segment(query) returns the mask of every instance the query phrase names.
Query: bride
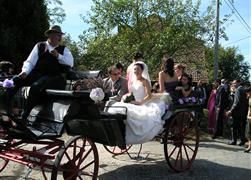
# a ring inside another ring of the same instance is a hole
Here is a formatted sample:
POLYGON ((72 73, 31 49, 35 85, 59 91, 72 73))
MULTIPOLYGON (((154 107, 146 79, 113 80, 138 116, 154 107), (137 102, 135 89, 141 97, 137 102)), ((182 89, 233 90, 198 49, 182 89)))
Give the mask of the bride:
MULTIPOLYGON (((134 73, 136 77, 131 86, 131 91, 135 99, 134 101, 131 101, 131 103, 117 102, 111 106, 122 106, 127 108, 126 134, 126 144, 137 144, 149 141, 153 138, 159 133, 160 133, 163 128, 164 121, 161 118, 165 111, 165 102, 160 98, 153 98, 151 91, 151 87, 149 81, 142 76, 142 72, 144 71, 144 64, 137 62, 134 66, 134 73)), ((123 108, 109 108, 108 111, 110 113, 125 113, 123 108)))

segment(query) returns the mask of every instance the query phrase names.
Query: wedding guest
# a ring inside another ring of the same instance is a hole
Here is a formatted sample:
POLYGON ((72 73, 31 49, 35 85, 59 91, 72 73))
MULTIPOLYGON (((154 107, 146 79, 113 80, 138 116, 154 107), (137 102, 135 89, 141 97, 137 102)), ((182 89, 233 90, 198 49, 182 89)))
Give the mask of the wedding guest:
POLYGON ((239 144, 241 146, 245 144, 247 140, 245 137, 246 119, 247 115, 248 105, 246 94, 244 89, 241 84, 240 80, 234 80, 232 83, 232 84, 235 89, 235 95, 233 104, 229 111, 227 111, 226 115, 228 116, 232 116, 233 118, 232 140, 229 144, 232 145, 236 145, 239 132, 241 141, 239 144))
POLYGON ((227 109, 229 102, 228 100, 229 98, 226 90, 224 84, 221 83, 221 80, 217 79, 215 82, 216 88, 216 98, 215 102, 216 118, 216 129, 215 134, 211 137, 214 139, 218 137, 223 135, 223 126, 224 126, 223 122, 225 118, 224 115, 225 110, 227 109))
POLYGON ((215 84, 212 84, 212 90, 209 98, 207 107, 208 111, 208 130, 210 134, 214 134, 215 133, 216 121, 215 106, 216 92, 216 88, 215 84))
POLYGON ((187 97, 191 95, 192 91, 192 79, 188 74, 184 73, 181 76, 179 84, 176 88, 176 90, 179 94, 179 97, 187 97))
POLYGON ((179 81, 181 79, 181 75, 185 73, 185 66, 179 63, 180 64, 176 64, 174 67, 175 73, 178 78, 179 81))
POLYGON ((175 99, 177 98, 175 89, 178 84, 178 78, 174 71, 174 62, 172 58, 166 58, 167 57, 163 56, 163 62, 161 70, 163 71, 159 72, 159 91, 160 93, 164 92, 164 91, 169 93, 172 98, 175 99))
POLYGON ((193 90, 195 95, 200 101, 200 102, 203 106, 206 102, 206 91, 204 86, 201 80, 199 80, 193 90))
POLYGON ((0 64, 1 69, 0 76, 1 77, 6 77, 12 75, 13 75, 14 70, 14 66, 11 62, 7 61, 1 61, 0 64))

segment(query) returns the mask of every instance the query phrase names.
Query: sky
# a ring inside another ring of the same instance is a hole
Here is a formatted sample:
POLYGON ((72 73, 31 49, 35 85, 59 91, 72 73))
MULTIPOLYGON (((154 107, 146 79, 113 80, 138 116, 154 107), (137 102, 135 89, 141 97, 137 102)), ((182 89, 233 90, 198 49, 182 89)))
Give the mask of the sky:
MULTIPOLYGON (((233 46, 238 47, 238 53, 244 55, 245 61, 251 65, 251 0, 234 0, 234 6, 237 10, 241 16, 250 27, 245 27, 245 23, 241 21, 241 19, 236 12, 230 18, 235 21, 230 24, 227 21, 225 31, 229 39, 230 40, 226 41, 222 38, 218 42, 224 47, 233 46)), ((63 4, 62 7, 65 11, 66 15, 65 21, 61 25, 63 31, 70 35, 75 42, 79 40, 78 36, 85 30, 89 28, 88 24, 84 23, 80 15, 80 14, 85 16, 87 13, 91 11, 92 0, 61 0, 63 4)), ((233 8, 231 6, 229 2, 230 0, 221 0, 220 13, 220 19, 224 19, 223 18, 225 14, 230 14, 233 8)), ((201 4, 200 11, 203 12, 209 4, 211 4, 212 0, 201 0, 201 4)), ((251 75, 251 69, 250 72, 251 75)))

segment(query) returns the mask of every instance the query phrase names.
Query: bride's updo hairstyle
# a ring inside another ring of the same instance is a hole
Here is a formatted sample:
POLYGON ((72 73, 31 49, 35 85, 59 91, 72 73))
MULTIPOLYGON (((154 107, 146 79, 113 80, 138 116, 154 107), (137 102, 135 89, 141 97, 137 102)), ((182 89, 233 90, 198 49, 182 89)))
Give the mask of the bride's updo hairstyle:
POLYGON ((162 66, 162 70, 166 73, 171 77, 175 76, 174 75, 174 60, 171 58, 166 58, 168 59, 164 59, 162 66))
POLYGON ((142 72, 144 71, 144 65, 141 63, 135 63, 134 66, 137 66, 141 68, 142 72))
POLYGON ((143 53, 140 51, 136 51, 138 52, 133 53, 133 59, 136 60, 143 58, 143 53))

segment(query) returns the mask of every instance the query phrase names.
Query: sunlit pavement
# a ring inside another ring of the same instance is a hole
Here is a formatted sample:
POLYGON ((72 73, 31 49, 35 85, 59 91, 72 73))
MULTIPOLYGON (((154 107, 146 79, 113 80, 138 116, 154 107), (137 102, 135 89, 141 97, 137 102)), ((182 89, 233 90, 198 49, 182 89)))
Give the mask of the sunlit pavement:
MULTIPOLYGON (((195 160, 192 166, 188 171, 181 173, 176 173, 171 170, 167 164, 164 156, 163 145, 156 141, 147 142, 143 144, 142 150, 139 156, 137 153, 140 147, 139 145, 133 145, 129 152, 130 156, 126 154, 114 156, 107 152, 101 144, 97 144, 99 155, 99 179, 110 180, 129 180, 133 179, 140 180, 144 179, 149 180, 154 179, 191 180, 205 180, 209 179, 216 180, 232 180, 245 179, 251 176, 251 153, 243 153, 244 147, 227 145, 228 140, 224 139, 208 140, 203 140, 200 144, 199 150, 195 160)), ((27 175, 28 169, 27 167, 14 163, 9 163, 7 167, 0 173, 0 179, 9 180, 22 179, 27 175)), ((39 170, 32 170, 28 178, 29 179, 43 179, 42 174, 39 170)))

